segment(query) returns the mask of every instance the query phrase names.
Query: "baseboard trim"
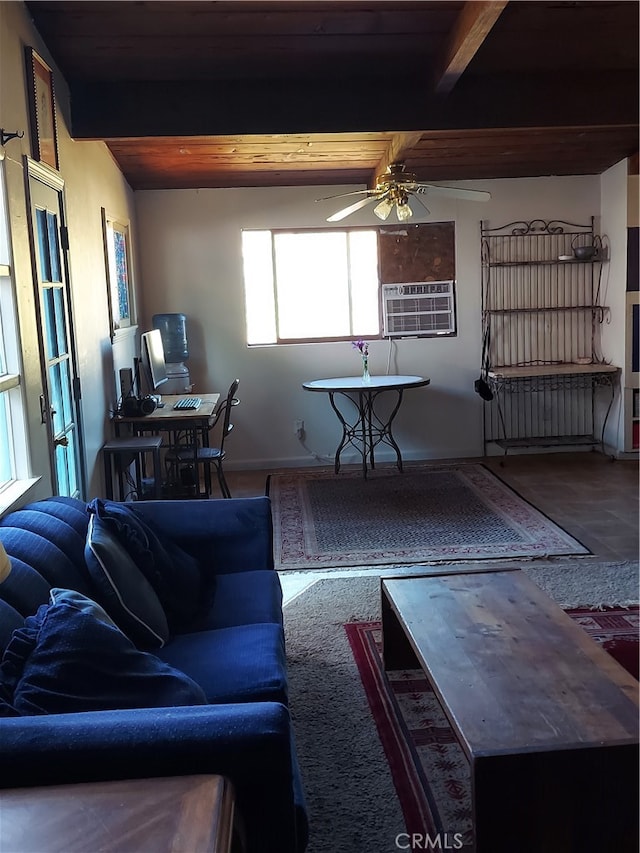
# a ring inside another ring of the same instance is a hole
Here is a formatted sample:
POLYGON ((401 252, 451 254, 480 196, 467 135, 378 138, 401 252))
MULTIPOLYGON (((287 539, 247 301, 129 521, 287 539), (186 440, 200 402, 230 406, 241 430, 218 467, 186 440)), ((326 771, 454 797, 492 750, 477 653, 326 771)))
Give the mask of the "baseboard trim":
MULTIPOLYGON (((258 470, 328 466, 334 466, 334 456, 310 455, 270 459, 225 460, 224 466, 226 471, 258 470)), ((402 453, 403 463, 439 461, 457 459, 482 459, 483 455, 479 448, 459 450, 454 456, 451 452, 426 456, 419 451, 402 453)), ((341 454, 341 466, 361 465, 362 461, 358 453, 346 453, 341 454)), ((395 463, 397 458, 391 449, 388 453, 383 451, 376 455, 376 463, 382 464, 395 463)))

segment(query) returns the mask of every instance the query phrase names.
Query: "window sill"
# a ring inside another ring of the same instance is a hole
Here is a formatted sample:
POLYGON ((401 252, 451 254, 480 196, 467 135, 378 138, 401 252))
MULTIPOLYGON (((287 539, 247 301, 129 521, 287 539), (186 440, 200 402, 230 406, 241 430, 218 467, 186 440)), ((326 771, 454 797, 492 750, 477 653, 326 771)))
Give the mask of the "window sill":
POLYGON ((116 329, 112 332, 112 345, 131 338, 135 338, 138 328, 138 324, 116 329))
POLYGON ((13 482, 5 489, 0 492, 0 517, 23 506, 29 499, 29 494, 36 484, 40 482, 41 478, 36 476, 36 478, 17 480, 13 482))

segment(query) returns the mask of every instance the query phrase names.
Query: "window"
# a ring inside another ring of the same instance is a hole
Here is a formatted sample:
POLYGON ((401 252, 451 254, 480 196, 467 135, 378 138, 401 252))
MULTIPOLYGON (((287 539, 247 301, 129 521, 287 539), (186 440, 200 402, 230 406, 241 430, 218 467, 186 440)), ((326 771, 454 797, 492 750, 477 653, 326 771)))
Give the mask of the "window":
POLYGON ((6 504, 5 496, 19 480, 25 480, 29 476, 26 432, 20 370, 21 363, 13 284, 11 275, 8 220, 4 180, 4 162, 0 162, 0 507, 6 504))
POLYGON ((355 337, 376 336, 380 335, 379 294, 377 252, 377 233, 375 229, 326 230, 316 231, 244 231, 242 237, 248 344, 267 344, 319 340, 336 340, 355 337))
POLYGON ((248 344, 253 345, 360 338, 455 335, 455 227, 453 222, 371 228, 243 231, 242 238, 248 344))
MULTIPOLYGON (((0 323, 0 490, 15 478, 15 454, 13 448, 13 432, 8 392, 18 384, 19 378, 16 374, 10 374, 6 366, 4 335, 0 323)), ((5 287, 5 269, 0 265, 0 274, 2 278, 2 289, 5 287)), ((0 321, 4 319, 0 315, 0 321)))

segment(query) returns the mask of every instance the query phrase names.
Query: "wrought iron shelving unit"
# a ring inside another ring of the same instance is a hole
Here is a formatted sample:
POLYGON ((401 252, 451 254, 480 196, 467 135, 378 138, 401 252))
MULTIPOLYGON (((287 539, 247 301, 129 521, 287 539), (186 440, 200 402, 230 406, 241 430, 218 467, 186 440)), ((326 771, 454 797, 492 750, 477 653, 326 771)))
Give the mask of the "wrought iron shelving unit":
POLYGON ((608 315, 608 308, 601 304, 602 271, 609 249, 594 233, 594 218, 589 224, 581 225, 560 220, 516 221, 493 229, 481 222, 483 289, 482 300, 483 332, 486 351, 487 381, 493 393, 493 400, 485 404, 485 454, 491 442, 503 449, 505 458, 509 448, 593 445, 604 447, 604 434, 620 371, 605 360, 600 348, 600 328, 608 315), (575 246, 592 244, 600 246, 596 256, 588 260, 578 260, 572 252, 575 246), (602 411, 596 409, 597 390, 603 388, 610 393, 602 411))

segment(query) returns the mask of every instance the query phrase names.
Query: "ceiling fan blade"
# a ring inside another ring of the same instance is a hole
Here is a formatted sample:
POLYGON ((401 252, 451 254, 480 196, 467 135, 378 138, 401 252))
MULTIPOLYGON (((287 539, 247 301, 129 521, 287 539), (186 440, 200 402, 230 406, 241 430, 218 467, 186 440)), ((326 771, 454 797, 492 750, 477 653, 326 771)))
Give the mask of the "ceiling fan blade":
POLYGON ((374 190, 362 190, 360 191, 355 191, 334 195, 329 197, 325 197, 317 199, 315 199, 316 202, 351 196, 360 195, 370 195, 374 193, 374 190))
POLYGON ((430 210, 422 200, 422 199, 419 194, 415 193, 413 196, 421 205, 425 210, 427 214, 431 214, 430 210))
POLYGON ((434 185, 423 183, 417 183, 411 186, 411 190, 417 194, 425 193, 442 195, 457 198, 473 201, 489 201, 491 198, 491 193, 484 191, 444 186, 434 185))
POLYGON ((379 200, 381 198, 380 194, 362 199, 347 207, 341 210, 327 218, 327 222, 335 222, 339 221, 362 208, 373 201, 379 200))

